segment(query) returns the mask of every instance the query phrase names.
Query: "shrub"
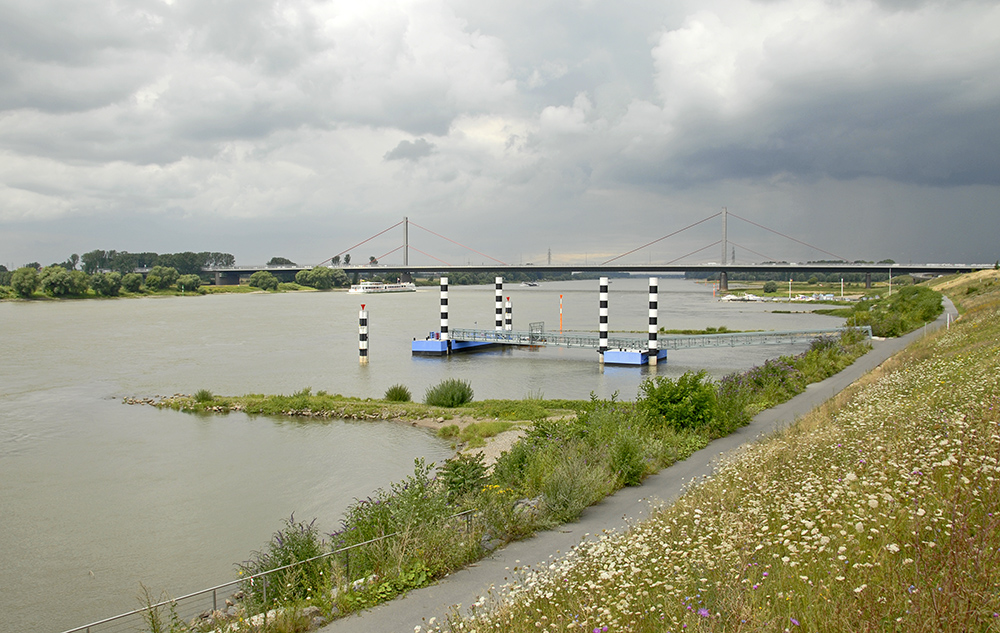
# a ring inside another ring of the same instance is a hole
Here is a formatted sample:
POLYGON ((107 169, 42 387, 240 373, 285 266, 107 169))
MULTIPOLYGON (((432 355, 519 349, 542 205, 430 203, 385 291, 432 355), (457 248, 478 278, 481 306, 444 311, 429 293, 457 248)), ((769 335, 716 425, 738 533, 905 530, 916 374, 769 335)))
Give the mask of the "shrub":
POLYGON ((688 371, 676 380, 665 377, 644 380, 640 385, 640 395, 637 401, 638 408, 645 412, 654 426, 668 426, 678 429, 699 429, 708 427, 715 417, 717 407, 715 389, 707 379, 705 371, 693 372, 688 371))
POLYGON ((23 267, 15 270, 11 277, 11 285, 17 295, 23 298, 29 297, 39 288, 39 277, 38 272, 35 268, 29 267, 23 267))
POLYGON ((96 294, 103 296, 117 296, 122 285, 122 278, 119 272, 113 272, 109 273, 96 273, 90 277, 89 284, 96 294))
POLYGON ((89 286, 86 274, 81 271, 70 271, 61 266, 55 265, 44 268, 39 276, 39 285, 44 292, 52 296, 80 295, 86 293, 89 286))
POLYGON ((126 273, 122 278, 121 284, 121 288, 130 293, 134 293, 139 291, 143 282, 142 274, 132 272, 134 273, 126 273))
POLYGON ((486 477, 487 471, 482 452, 471 455, 463 453, 445 462, 438 470, 438 479, 445 485, 449 502, 454 502, 459 499, 473 493, 482 487, 486 477))
MULTIPOLYGON (((250 560, 238 565, 241 575, 251 576, 316 557, 329 551, 325 542, 320 536, 314 520, 308 523, 295 521, 293 514, 285 523, 285 527, 274 534, 271 540, 263 550, 252 553, 250 560)), ((267 607, 295 600, 304 600, 319 593, 330 582, 331 558, 327 557, 301 564, 283 572, 277 572, 278 576, 269 578, 267 582, 267 607)), ((264 583, 259 579, 244 584, 244 591, 252 602, 263 606, 264 583)))
POLYGON ((412 545, 430 530, 438 529, 442 519, 449 513, 446 491, 430 475, 433 464, 428 465, 422 458, 414 461, 414 473, 403 481, 392 484, 389 490, 380 489, 369 498, 355 501, 346 511, 342 524, 342 530, 332 535, 337 548, 366 542, 388 534, 399 533, 397 538, 384 540, 352 550, 350 557, 350 579, 367 577, 373 573, 382 576, 386 574, 399 576, 419 565, 419 552, 412 545))
POLYGON ((276 277, 267 271, 257 271, 250 276, 249 285, 264 290, 277 290, 279 283, 276 277))
POLYGON ((210 402, 214 399, 214 395, 210 390, 206 389, 200 389, 194 394, 194 398, 196 402, 202 403, 206 403, 210 402))
POLYGON ((179 273, 174 267, 154 266, 150 271, 146 278, 146 284, 147 288, 152 290, 163 289, 167 289, 176 283, 179 278, 179 273))
POLYGON ((179 276, 176 283, 178 288, 183 291, 192 291, 200 288, 202 281, 198 275, 192 274, 179 276))
POLYGON ((412 397, 410 390, 404 385, 400 384, 396 384, 389 387, 386 391, 384 397, 385 400, 391 402, 410 402, 412 397))
POLYGON ((469 382, 463 380, 451 378, 444 380, 437 385, 427 389, 424 400, 426 404, 433 406, 450 407, 457 407, 472 401, 474 393, 472 388, 469 382))
POLYGON ((770 280, 772 281, 766 281, 763 286, 763 292, 768 293, 773 293, 777 292, 778 287, 776 281, 770 280))

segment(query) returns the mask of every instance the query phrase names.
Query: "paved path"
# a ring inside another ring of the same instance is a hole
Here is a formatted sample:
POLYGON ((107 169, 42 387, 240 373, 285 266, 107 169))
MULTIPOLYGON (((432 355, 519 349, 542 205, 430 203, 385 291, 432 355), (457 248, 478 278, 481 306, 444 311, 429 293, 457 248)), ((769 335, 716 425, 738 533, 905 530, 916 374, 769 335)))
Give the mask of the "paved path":
MULTIPOLYGON (((820 405, 918 338, 946 323, 944 313, 936 322, 898 339, 873 341, 873 350, 840 373, 821 382, 808 386, 805 392, 784 403, 757 415, 749 425, 728 436, 714 441, 702 450, 646 479, 642 486, 624 489, 585 510, 578 521, 509 545, 489 557, 430 586, 412 591, 405 596, 367 611, 335 621, 319 630, 325 633, 351 632, 372 633, 412 633, 417 625, 425 627, 432 617, 441 623, 455 605, 469 606, 493 587, 501 587, 511 575, 509 568, 525 565, 538 566, 560 556, 589 535, 598 535, 605 530, 618 530, 648 515, 651 507, 674 500, 682 493, 683 486, 693 479, 711 475, 720 456, 791 423, 820 405)), ((945 298, 946 312, 954 320, 957 313, 952 303, 945 298)))

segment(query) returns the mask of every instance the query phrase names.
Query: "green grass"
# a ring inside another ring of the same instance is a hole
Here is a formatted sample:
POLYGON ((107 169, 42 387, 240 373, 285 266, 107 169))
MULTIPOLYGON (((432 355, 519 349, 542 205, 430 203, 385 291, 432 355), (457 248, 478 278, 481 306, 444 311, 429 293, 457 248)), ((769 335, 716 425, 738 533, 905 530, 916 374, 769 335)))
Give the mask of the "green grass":
MULTIPOLYGON (((1000 402, 1000 291, 987 300, 974 293, 967 296, 978 301, 952 329, 927 337, 849 391, 781 433, 747 448, 710 480, 627 533, 608 535, 541 569, 531 569, 500 593, 507 597, 474 619, 454 618, 451 631, 500 630, 513 632, 565 630, 690 631, 998 631, 1000 572, 1000 478, 996 475, 1000 402)), ((949 290, 958 301, 965 290, 960 284, 949 290)))

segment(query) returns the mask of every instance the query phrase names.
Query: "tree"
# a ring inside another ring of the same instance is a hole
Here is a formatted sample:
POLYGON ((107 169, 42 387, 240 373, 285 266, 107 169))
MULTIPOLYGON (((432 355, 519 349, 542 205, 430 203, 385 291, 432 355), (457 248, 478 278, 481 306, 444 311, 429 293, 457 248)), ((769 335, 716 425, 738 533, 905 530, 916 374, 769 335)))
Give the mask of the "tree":
POLYGON ((39 275, 39 284, 42 290, 51 296, 80 295, 86 293, 89 284, 87 274, 81 271, 70 271, 59 265, 46 267, 39 275))
POLYGON ((199 274, 204 264, 204 258, 196 252, 186 252, 160 255, 156 261, 156 265, 176 269, 179 274, 199 274))
POLYGON ((109 273, 96 273, 90 277, 89 284, 96 294, 103 296, 117 296, 122 285, 122 277, 120 273, 115 272, 109 273))
POLYGON ((369 264, 370 266, 374 266, 378 265, 378 261, 375 256, 370 256, 369 259, 369 264))
POLYGON ((114 257, 109 262, 109 268, 123 275, 134 272, 138 264, 138 255, 125 251, 115 253, 114 257))
POLYGON ((766 282, 763 286, 763 291, 766 293, 773 293, 777 292, 777 283, 772 280, 766 282))
POLYGON ((267 271, 257 271, 251 275, 249 282, 249 286, 259 288, 263 290, 277 290, 279 283, 276 277, 267 271))
POLYGON ((106 268, 109 260, 107 252, 102 250, 95 250, 85 253, 81 257, 83 271, 88 274, 96 273, 101 268, 106 268))
POLYGON ((345 287, 351 284, 348 278, 346 273, 340 268, 331 269, 334 286, 339 287, 345 287))
POLYGON ((147 288, 152 289, 166 289, 175 284, 180 276, 176 268, 157 265, 152 268, 147 276, 146 283, 147 288), (150 277, 155 277, 155 283, 151 283, 150 277))
POLYGON ((340 255, 336 255, 331 258, 331 265, 336 267, 340 265, 341 259, 340 255))
POLYGON ((295 262, 283 257, 273 257, 265 264, 268 266, 296 266, 295 262))
POLYGON ((138 292, 142 286, 143 280, 142 275, 138 273, 133 272, 125 274, 122 278, 121 287, 128 292, 133 293, 138 292))
POLYGON ((182 291, 192 291, 196 290, 201 286, 202 280, 197 274, 188 274, 186 275, 181 275, 177 280, 177 287, 182 291))
POLYGON ((351 259, 351 255, 350 254, 346 254, 343 259, 345 267, 346 266, 350 266, 351 259))
POLYGON ((334 287, 334 277, 332 269, 325 267, 315 267, 309 271, 309 285, 318 289, 325 290, 334 287))
POLYGON ((80 261, 80 257, 79 255, 74 253, 70 255, 69 261, 72 265, 71 269, 75 270, 80 261))
POLYGON ((11 286, 17 295, 24 298, 30 297, 37 289, 39 285, 39 276, 37 270, 33 267, 22 267, 12 273, 11 286))

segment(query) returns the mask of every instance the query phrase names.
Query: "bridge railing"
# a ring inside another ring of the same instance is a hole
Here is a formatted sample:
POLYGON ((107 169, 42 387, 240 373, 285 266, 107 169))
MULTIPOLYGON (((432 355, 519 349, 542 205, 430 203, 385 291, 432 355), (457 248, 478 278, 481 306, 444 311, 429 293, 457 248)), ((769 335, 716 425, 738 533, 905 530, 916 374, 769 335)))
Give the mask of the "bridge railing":
MULTIPOLYGON (((206 625, 211 624, 206 617, 236 606, 239 602, 238 595, 245 587, 262 588, 263 604, 267 604, 267 590, 275 581, 275 575, 321 559, 342 555, 344 574, 350 580, 350 559, 352 551, 398 536, 399 531, 363 542, 335 549, 320 555, 260 573, 244 577, 175 598, 171 598, 124 613, 64 631, 64 633, 100 633, 143 632, 149 630, 151 617, 164 624, 163 630, 174 630, 174 621, 185 627, 201 619, 206 625)), ((471 533, 471 522, 477 510, 471 509, 443 518, 444 523, 461 518, 466 519, 453 524, 471 533)), ((240 615, 256 627, 275 617, 274 610, 260 613, 240 615)), ((229 630, 229 621, 223 620, 214 623, 214 629, 221 631, 229 630)))
MULTIPOLYGON (((847 330, 862 330, 868 339, 872 337, 871 326, 865 326, 858 328, 837 328, 784 331, 776 331, 659 336, 658 341, 659 349, 689 349, 774 344, 785 344, 815 340, 819 338, 839 336, 847 330)), ((524 346, 554 346, 576 348, 599 349, 599 334, 587 332, 548 332, 536 329, 525 331, 488 330, 461 328, 450 328, 450 335, 454 340, 524 346)), ((609 336, 608 349, 624 349, 635 350, 648 348, 648 338, 609 336)))

